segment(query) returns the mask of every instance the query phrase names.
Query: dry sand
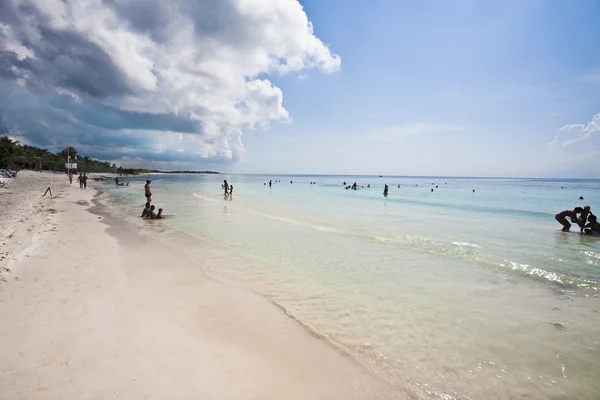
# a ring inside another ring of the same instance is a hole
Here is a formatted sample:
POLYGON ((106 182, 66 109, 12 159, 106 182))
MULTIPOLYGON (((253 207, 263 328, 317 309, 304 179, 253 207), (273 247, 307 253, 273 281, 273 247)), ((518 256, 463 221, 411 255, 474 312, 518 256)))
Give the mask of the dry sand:
POLYGON ((77 184, 69 186, 65 176, 24 172, 0 196, 3 215, 1 227, 3 260, 0 265, 4 269, 0 292, 0 399, 345 399, 376 399, 405 398, 347 357, 312 335, 265 299, 237 286, 216 281, 204 275, 201 268, 175 248, 156 239, 138 234, 136 227, 110 217, 102 206, 91 206, 94 189, 80 190, 77 184), (54 198, 40 197, 47 186, 52 186, 54 198))

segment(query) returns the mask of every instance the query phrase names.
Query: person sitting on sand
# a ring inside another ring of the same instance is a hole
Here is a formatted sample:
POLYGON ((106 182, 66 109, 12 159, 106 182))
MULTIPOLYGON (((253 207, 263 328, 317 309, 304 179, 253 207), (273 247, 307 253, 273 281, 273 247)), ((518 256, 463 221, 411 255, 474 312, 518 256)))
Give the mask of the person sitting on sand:
POLYGON ((559 213, 555 215, 555 219, 563 226, 562 232, 569 232, 571 225, 566 218, 569 217, 574 224, 578 222, 577 218, 577 214, 581 214, 584 210, 580 207, 577 207, 573 210, 566 210, 559 213))
POLYGON ((597 222, 597 218, 594 214, 590 214, 588 218, 588 224, 586 224, 583 228, 587 234, 600 234, 600 223, 597 222))
POLYGON ((154 213, 155 207, 153 204, 149 209, 147 213, 146 214, 146 218, 149 219, 154 219, 156 218, 156 214, 154 213))
POLYGON ((155 217, 154 219, 162 219, 163 217, 162 218, 162 213, 163 209, 161 208, 159 208, 158 212, 155 217))
POLYGON ((142 218, 146 217, 150 209, 150 203, 147 203, 146 202, 145 207, 143 211, 141 216, 142 218))

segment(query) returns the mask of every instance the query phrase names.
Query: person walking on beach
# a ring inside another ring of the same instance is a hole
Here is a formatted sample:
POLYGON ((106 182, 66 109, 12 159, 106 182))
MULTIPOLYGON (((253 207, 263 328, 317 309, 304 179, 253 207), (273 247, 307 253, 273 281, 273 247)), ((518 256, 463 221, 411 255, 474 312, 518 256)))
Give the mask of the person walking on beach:
POLYGON ((85 172, 83 175, 82 181, 83 179, 83 188, 86 189, 87 187, 87 180, 88 178, 85 172))
POLYGON ((152 200, 152 193, 150 188, 151 180, 146 180, 146 183, 144 187, 145 191, 145 196, 147 200, 147 203, 150 203, 152 200))
POLYGON ((569 232, 571 225, 566 218, 569 217, 573 223, 578 223, 577 214, 581 214, 584 210, 580 207, 577 207, 573 210, 566 210, 559 213, 555 215, 555 219, 563 226, 562 231, 565 232, 569 232))
POLYGON ((70 170, 68 175, 69 181, 69 183, 72 184, 73 176, 73 174, 70 170))
POLYGON ((119 186, 119 178, 117 177, 115 177, 115 186, 119 186))
POLYGON ((78 180, 80 187, 81 190, 83 187, 83 175, 81 172, 80 174, 77 180, 78 180))

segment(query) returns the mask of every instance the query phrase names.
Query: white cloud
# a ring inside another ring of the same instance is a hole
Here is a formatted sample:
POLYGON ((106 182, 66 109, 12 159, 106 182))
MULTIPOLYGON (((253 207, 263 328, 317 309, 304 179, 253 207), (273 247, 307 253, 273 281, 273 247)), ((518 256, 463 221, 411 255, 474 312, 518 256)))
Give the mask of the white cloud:
POLYGON ((267 126, 270 121, 289 121, 290 117, 283 105, 283 92, 264 77, 270 74, 284 74, 315 68, 327 73, 340 69, 341 59, 314 35, 313 28, 298 0, 141 0, 4 0, 0 17, 0 50, 13 55, 6 63, 0 63, 0 76, 7 76, 14 82, 20 82, 30 89, 69 95, 78 102, 94 102, 129 112, 167 114, 200 122, 201 129, 189 138, 186 148, 203 155, 239 159, 243 153, 242 131, 267 126))
POLYGON ((593 116, 592 120, 586 124, 576 123, 578 124, 569 124, 562 127, 557 130, 557 133, 553 141, 548 144, 552 146, 560 142, 564 147, 589 138, 593 134, 600 132, 600 113, 593 116))
POLYGON ((448 124, 413 123, 403 124, 404 125, 382 127, 368 133, 367 136, 371 139, 389 143, 401 141, 407 137, 411 136, 424 135, 436 133, 450 133, 463 131, 465 127, 448 124))

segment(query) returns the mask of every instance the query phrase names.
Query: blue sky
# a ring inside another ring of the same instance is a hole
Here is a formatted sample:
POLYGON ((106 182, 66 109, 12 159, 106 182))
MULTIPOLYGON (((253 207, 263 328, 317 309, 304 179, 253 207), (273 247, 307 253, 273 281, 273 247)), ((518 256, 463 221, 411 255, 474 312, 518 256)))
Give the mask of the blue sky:
POLYGON ((291 0, 201 2, 190 20, 191 37, 182 20, 160 20, 166 14, 137 9, 140 3, 114 0, 112 8, 70 10, 71 22, 44 25, 50 12, 41 1, 30 1, 38 18, 37 31, 68 42, 69 46, 43 47, 27 36, 33 22, 16 6, 4 21, 5 62, 0 62, 0 85, 19 102, 0 101, 1 121, 10 134, 30 143, 59 147, 68 140, 90 155, 111 160, 126 166, 153 166, 159 168, 212 168, 227 172, 574 177, 598 177, 600 166, 600 3, 596 1, 410 1, 306 0, 299 3, 291 0), (136 41, 122 46, 106 44, 111 31, 83 17, 93 11, 101 20, 135 34, 136 41), (83 50, 66 62, 57 62, 56 56, 75 46, 83 50), (48 130, 28 118, 33 113, 44 117, 48 130), (306 17, 313 25, 314 33, 306 26, 306 17), (107 68, 93 70, 99 63, 107 68))

